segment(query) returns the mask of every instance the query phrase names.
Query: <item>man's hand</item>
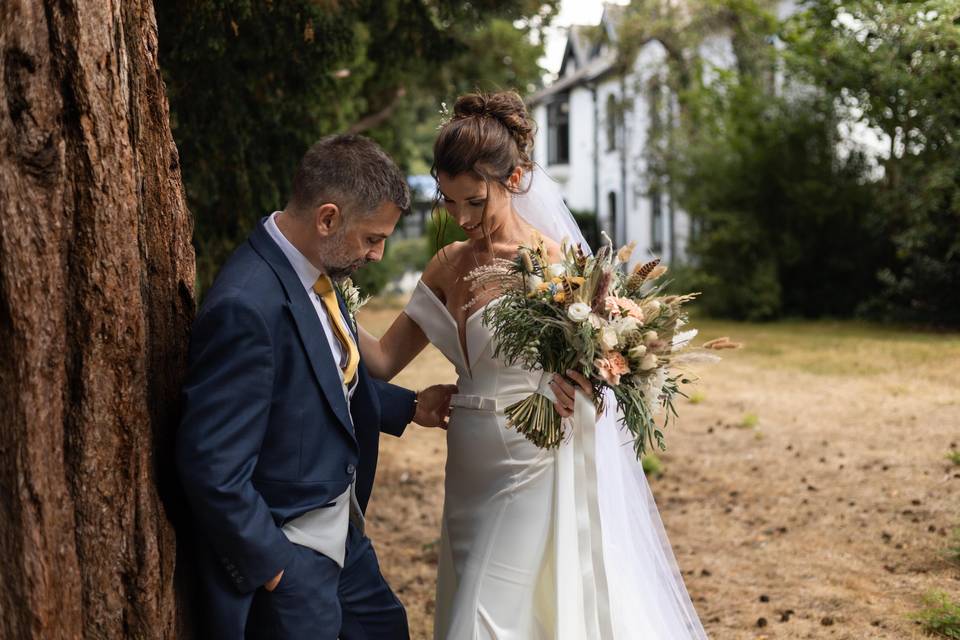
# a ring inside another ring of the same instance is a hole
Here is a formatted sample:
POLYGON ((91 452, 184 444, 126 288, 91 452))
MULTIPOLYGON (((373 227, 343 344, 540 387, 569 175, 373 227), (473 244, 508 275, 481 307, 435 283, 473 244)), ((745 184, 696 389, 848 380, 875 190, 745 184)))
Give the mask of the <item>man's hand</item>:
POLYGON ((562 417, 568 417, 572 415, 574 411, 574 403, 575 393, 578 388, 584 392, 589 398, 593 399, 593 388, 589 380, 582 373, 572 370, 567 370, 566 373, 569 379, 556 375, 550 383, 551 388, 556 396, 556 400, 554 404, 557 411, 562 417), (569 381, 576 382, 576 386, 569 381))
POLYGON ((264 585, 264 589, 269 592, 272 592, 278 585, 283 575, 284 571, 282 569, 276 576, 264 585))
POLYGON ((458 391, 456 385, 434 385, 417 393, 417 406, 413 421, 425 427, 440 427, 446 429, 450 411, 450 396, 458 391))

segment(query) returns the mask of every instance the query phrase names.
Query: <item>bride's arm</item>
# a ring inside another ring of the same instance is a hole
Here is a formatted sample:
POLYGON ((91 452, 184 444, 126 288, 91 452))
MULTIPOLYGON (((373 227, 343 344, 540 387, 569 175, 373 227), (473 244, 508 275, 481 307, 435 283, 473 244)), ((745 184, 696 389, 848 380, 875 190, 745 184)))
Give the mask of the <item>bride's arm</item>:
MULTIPOLYGON (((406 366, 425 348, 429 341, 419 326, 406 313, 401 312, 383 336, 378 339, 363 328, 359 326, 360 348, 364 361, 372 376, 388 382, 406 366)), ((457 273, 448 266, 458 254, 461 243, 455 242, 439 252, 429 261, 421 276, 423 283, 432 290, 444 290, 444 285, 457 273)))
POLYGON ((418 355, 428 345, 428 340, 418 325, 402 311, 383 336, 378 339, 361 326, 359 327, 360 349, 364 363, 369 371, 374 377, 388 382, 418 355))

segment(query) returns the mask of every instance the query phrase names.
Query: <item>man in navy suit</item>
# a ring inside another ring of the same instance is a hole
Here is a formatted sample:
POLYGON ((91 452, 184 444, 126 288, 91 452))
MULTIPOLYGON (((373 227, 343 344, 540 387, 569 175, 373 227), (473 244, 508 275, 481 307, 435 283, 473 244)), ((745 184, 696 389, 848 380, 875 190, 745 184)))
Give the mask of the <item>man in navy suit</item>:
POLYGON ((360 358, 355 331, 334 284, 367 262, 380 260, 386 240, 410 202, 409 190, 399 169, 377 145, 365 138, 350 135, 325 137, 306 153, 296 173, 287 207, 263 219, 222 268, 193 325, 188 376, 183 388, 184 414, 177 438, 177 466, 192 508, 199 539, 198 558, 209 638, 408 639, 405 610, 382 577, 372 545, 363 532, 363 514, 373 486, 380 431, 399 437, 411 420, 425 426, 444 426, 454 386, 434 386, 416 393, 370 378, 360 358))

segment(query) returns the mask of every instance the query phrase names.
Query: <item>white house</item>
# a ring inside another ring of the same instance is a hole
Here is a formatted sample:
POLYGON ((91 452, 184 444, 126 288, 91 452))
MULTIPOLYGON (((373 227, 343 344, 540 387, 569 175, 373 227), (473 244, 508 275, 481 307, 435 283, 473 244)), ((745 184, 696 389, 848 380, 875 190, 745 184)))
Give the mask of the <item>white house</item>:
MULTIPOLYGON (((653 254, 668 262, 683 260, 692 230, 689 216, 677 208, 665 190, 654 188, 650 173, 650 157, 662 133, 674 117, 675 101, 666 88, 666 50, 657 40, 643 46, 626 75, 614 71, 618 26, 626 7, 606 3, 599 27, 609 38, 588 38, 588 32, 598 27, 571 26, 557 79, 529 99, 532 115, 539 126, 535 147, 535 159, 559 184, 570 210, 595 212, 599 225, 618 245, 637 241, 633 261, 646 260, 653 254)), ((729 33, 719 32, 703 41, 698 54, 706 64, 729 69, 735 62, 729 33)), ((794 1, 781 2, 778 12, 782 17, 793 11, 794 1)))

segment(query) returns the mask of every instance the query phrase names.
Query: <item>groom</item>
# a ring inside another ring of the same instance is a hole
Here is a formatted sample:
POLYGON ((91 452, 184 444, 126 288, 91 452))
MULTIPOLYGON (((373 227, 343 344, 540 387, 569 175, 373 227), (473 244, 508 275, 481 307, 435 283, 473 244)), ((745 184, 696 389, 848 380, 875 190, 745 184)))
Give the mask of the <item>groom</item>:
POLYGON ((356 333, 334 284, 367 262, 381 260, 386 239, 411 201, 401 171, 375 143, 355 135, 325 137, 306 153, 294 177, 291 197, 285 209, 261 220, 221 270, 193 325, 188 376, 183 388, 184 413, 177 440, 177 466, 194 514, 199 540, 198 551, 208 638, 407 639, 406 612, 383 578, 371 542, 364 536, 364 511, 372 490, 380 431, 399 437, 411 420, 425 426, 444 426, 454 386, 435 386, 416 393, 370 378, 359 356, 356 333))

